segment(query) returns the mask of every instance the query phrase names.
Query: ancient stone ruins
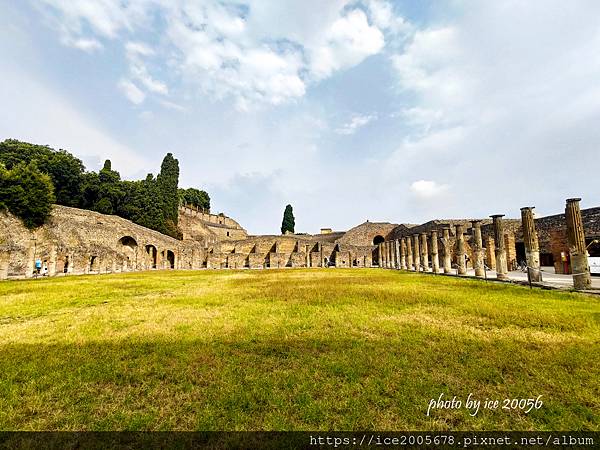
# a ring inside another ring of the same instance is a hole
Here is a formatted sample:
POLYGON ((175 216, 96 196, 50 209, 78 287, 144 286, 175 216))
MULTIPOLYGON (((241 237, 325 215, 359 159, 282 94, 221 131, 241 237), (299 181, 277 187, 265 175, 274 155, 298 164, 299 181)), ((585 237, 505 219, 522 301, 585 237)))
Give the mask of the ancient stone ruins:
POLYGON ((555 273, 573 275, 575 289, 588 289, 591 285, 589 251, 600 253, 600 207, 580 210, 579 199, 568 199, 564 214, 535 218, 532 207, 521 208, 521 219, 503 219, 503 215, 493 215, 485 219, 434 220, 420 225, 365 222, 345 232, 333 232, 325 227, 320 235, 251 236, 234 220, 224 215, 209 214, 189 207, 180 207, 179 224, 184 239, 177 240, 140 226, 119 217, 56 205, 49 223, 34 231, 27 230, 18 219, 6 213, 0 213, 0 279, 26 278, 43 275, 97 274, 158 269, 252 269, 298 267, 380 267, 438 273, 453 273, 464 276, 471 269, 476 277, 485 277, 488 270, 496 272, 498 280, 506 279, 508 271, 516 269, 521 262, 526 261, 528 275, 533 282, 540 280, 540 266, 553 266, 555 273))

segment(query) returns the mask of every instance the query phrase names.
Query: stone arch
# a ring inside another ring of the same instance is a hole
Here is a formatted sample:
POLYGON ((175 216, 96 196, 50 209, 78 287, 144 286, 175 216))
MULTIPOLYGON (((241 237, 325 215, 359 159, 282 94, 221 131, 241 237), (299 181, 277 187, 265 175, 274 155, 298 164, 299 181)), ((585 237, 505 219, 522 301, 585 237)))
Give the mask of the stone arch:
POLYGON ((377 245, 384 242, 385 240, 385 238, 384 237, 380 235, 376 235, 373 239, 373 245, 377 245))
POLYGON ((118 243, 119 251, 124 255, 123 270, 136 269, 137 263, 137 254, 138 244, 136 240, 131 236, 126 235, 119 239, 118 243))
POLYGON ((149 258, 150 268, 155 269, 157 268, 158 250, 154 245, 150 244, 149 244, 145 246, 146 253, 148 258, 149 258))
POLYGON ((174 252, 170 250, 166 250, 165 256, 166 258, 167 267, 171 269, 174 269, 175 267, 175 254, 174 252))

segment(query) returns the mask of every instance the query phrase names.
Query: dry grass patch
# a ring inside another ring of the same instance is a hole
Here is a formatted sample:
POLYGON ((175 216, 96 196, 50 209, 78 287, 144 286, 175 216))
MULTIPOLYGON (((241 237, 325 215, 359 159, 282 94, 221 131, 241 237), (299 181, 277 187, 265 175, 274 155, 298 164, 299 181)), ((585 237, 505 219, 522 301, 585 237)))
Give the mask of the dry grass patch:
POLYGON ((120 429, 144 430, 369 429, 599 429, 600 353, 600 302, 594 297, 441 277, 424 276, 372 269, 313 269, 305 270, 159 272, 77 277, 0 283, 0 429, 59 430, 97 430, 120 429), (528 414, 518 411, 482 411, 474 418, 464 410, 438 411, 427 418, 427 402, 441 393, 465 399, 470 392, 479 398, 525 398, 542 395, 544 407, 528 414))

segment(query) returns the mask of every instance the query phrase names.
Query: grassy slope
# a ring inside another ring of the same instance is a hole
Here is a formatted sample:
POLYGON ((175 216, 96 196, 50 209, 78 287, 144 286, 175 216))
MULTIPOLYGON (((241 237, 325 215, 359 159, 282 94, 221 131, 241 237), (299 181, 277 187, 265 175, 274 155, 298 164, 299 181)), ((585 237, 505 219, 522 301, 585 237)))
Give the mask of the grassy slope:
POLYGON ((0 429, 153 429, 521 429, 600 429, 600 302, 592 297, 471 281, 371 269, 160 272, 0 283, 0 429), (543 394, 544 407, 528 414, 512 411, 482 411, 474 418, 464 410, 436 411, 431 418, 425 415, 429 399, 443 393, 464 398, 471 392, 480 399, 523 398, 543 394))

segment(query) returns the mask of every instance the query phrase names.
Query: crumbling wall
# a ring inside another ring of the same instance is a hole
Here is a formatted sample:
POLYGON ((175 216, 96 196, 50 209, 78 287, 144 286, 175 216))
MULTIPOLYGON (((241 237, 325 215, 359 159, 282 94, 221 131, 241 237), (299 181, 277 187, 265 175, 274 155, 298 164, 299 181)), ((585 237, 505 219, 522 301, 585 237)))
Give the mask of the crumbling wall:
POLYGON ((55 205, 47 224, 35 230, 29 230, 23 226, 20 220, 7 213, 0 213, 0 278, 23 278, 34 276, 35 260, 42 261, 42 273, 49 276, 71 274, 105 273, 141 270, 176 268, 200 268, 204 259, 204 250, 201 244, 193 241, 183 242, 133 223, 117 216, 105 215, 91 211, 55 205))

